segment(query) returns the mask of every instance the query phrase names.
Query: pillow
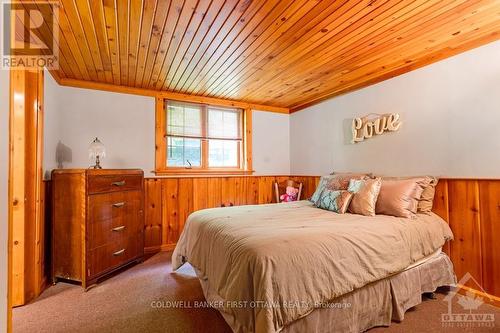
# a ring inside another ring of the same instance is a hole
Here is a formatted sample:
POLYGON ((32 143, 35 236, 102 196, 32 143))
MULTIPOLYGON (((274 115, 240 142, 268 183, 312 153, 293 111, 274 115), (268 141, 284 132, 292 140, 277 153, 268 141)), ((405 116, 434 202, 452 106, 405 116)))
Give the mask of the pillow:
POLYGON ((438 182, 438 178, 431 176, 421 176, 417 177, 383 177, 382 180, 395 180, 420 179, 417 181, 423 189, 422 194, 418 201, 418 205, 417 212, 420 213, 428 213, 432 211, 433 204, 435 193, 435 188, 438 182))
POLYGON ((374 178, 376 177, 372 174, 374 173, 363 173, 345 172, 339 172, 333 171, 329 174, 332 175, 349 175, 353 177, 364 176, 366 177, 364 178, 374 178))
POLYGON ((435 177, 429 176, 425 177, 429 179, 429 181, 428 185, 424 187, 420 199, 418 203, 418 207, 417 212, 428 213, 432 211, 434 198, 435 194, 435 188, 439 180, 435 177))
POLYGON ((343 215, 346 211, 353 195, 352 193, 345 190, 333 190, 325 189, 321 194, 319 200, 316 205, 316 207, 327 210, 335 212, 343 215))
POLYGON ((351 213, 364 215, 367 216, 374 216, 376 211, 376 205, 381 186, 381 178, 377 178, 373 179, 368 179, 360 180, 352 179, 349 184, 348 191, 354 193, 353 197, 349 206, 349 210, 351 213))
POLYGON ((389 215, 408 218, 412 217, 416 214, 419 200, 423 191, 423 187, 426 182, 424 177, 418 177, 420 178, 396 179, 383 179, 376 207, 376 213, 379 214, 389 215))
POLYGON ((316 205, 320 198, 321 194, 324 190, 328 181, 328 177, 331 177, 329 176, 322 176, 317 186, 315 191, 309 200, 316 205))
POLYGON ((318 185, 315 191, 310 200, 312 202, 315 204, 319 201, 321 194, 324 190, 326 188, 333 191, 340 190, 347 190, 349 183, 350 179, 365 179, 367 175, 361 174, 343 174, 339 175, 334 175, 322 176, 318 185))

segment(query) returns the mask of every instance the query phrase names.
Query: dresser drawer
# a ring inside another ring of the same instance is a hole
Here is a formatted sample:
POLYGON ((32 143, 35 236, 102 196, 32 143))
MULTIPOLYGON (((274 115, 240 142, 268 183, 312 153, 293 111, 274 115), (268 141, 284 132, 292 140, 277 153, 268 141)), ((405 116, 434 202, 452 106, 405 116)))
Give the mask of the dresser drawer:
POLYGON ((117 218, 123 218, 133 214, 138 211, 143 209, 142 204, 142 193, 138 191, 130 191, 126 192, 118 192, 92 195, 88 197, 89 217, 90 223, 98 223, 102 221, 117 218))
POLYGON ((87 249, 91 249, 135 235, 142 234, 143 226, 143 220, 142 193, 138 191, 129 191, 127 192, 116 192, 101 194, 96 194, 89 196, 88 201, 89 213, 89 219, 87 229, 89 245, 87 249))
POLYGON ((134 190, 141 190, 143 185, 143 178, 141 174, 133 175, 93 175, 89 174, 88 177, 88 193, 91 194, 113 192, 125 191, 134 190))
POLYGON ((98 247, 88 252, 88 265, 87 278, 94 278, 112 270, 134 259, 142 256, 143 252, 143 244, 142 237, 132 236, 98 247))
POLYGON ((142 221, 142 211, 137 211, 136 213, 117 217, 112 219, 103 220, 97 223, 92 223, 88 226, 90 235, 88 245, 89 243, 89 249, 91 250, 106 244, 122 240, 135 235, 142 237, 143 231, 143 227, 140 221, 142 221))

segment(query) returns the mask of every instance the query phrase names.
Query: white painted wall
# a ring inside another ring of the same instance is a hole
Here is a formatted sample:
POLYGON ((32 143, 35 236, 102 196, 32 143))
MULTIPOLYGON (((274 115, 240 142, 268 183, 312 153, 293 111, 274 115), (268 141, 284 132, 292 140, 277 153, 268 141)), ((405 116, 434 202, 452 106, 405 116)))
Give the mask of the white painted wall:
POLYGON ((290 120, 289 115, 262 111, 253 111, 252 127, 253 131, 252 143, 253 149, 253 167, 256 175, 286 175, 290 174, 290 120))
MULTIPOLYGON (((44 168, 47 179, 51 170, 58 167, 57 156, 63 156, 63 168, 85 168, 89 166, 88 147, 95 136, 99 137, 106 147, 107 155, 102 164, 106 168, 142 168, 146 176, 153 177, 155 153, 155 114, 154 98, 59 86, 49 73, 45 74, 45 123, 44 168)), ((289 127, 289 117, 285 115, 258 111, 253 113, 253 164, 256 174, 288 174, 290 170, 289 127)))
POLYGON ((155 147, 155 114, 154 98, 148 97, 58 86, 49 73, 45 74, 45 122, 44 169, 46 173, 53 169, 58 167, 57 159, 58 151, 64 156, 62 167, 67 168, 87 168, 90 164, 88 157, 88 146, 95 137, 99 137, 106 147, 106 157, 102 163, 105 168, 142 168, 146 175, 154 169, 155 147))
POLYGON ((334 98, 291 115, 290 123, 291 141, 291 174, 325 174, 333 171, 367 171, 390 175, 408 175, 427 174, 452 177, 500 177, 500 41, 481 47, 355 92, 334 98), (385 113, 389 112, 400 113, 403 123, 399 132, 386 134, 355 144, 349 143, 351 119, 371 113, 385 113))
POLYGON ((7 272, 8 270, 7 263, 8 222, 8 173, 9 157, 8 153, 9 139, 9 71, 5 70, 0 70, 0 332, 5 332, 7 328, 7 272))

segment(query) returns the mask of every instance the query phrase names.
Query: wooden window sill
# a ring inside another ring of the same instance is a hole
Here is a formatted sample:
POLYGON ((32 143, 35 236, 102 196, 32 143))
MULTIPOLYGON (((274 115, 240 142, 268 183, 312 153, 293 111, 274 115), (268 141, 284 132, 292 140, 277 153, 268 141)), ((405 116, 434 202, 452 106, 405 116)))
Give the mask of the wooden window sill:
POLYGON ((152 172, 159 176, 183 177, 200 176, 208 176, 206 177, 215 176, 229 176, 248 175, 252 175, 254 171, 252 170, 234 170, 228 169, 230 170, 218 169, 206 170, 186 169, 172 169, 168 170, 157 170, 152 172))

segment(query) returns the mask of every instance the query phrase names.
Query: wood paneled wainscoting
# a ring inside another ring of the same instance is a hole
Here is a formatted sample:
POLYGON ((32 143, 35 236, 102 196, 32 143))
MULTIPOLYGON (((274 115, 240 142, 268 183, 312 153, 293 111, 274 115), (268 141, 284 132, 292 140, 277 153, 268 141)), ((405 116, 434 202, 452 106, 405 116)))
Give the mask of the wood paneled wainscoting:
MULTIPOLYGON (((448 179, 441 179, 437 185, 433 211, 449 223, 456 239, 444 245, 444 250, 452 260, 459 281, 469 272, 473 279, 465 281, 465 286, 486 294, 483 299, 500 306, 500 180, 448 179)), ((191 212, 205 208, 251 204, 262 204, 275 202, 273 194, 273 182, 290 178, 303 183, 303 199, 311 196, 319 180, 318 176, 247 176, 243 177, 179 178, 151 178, 145 180, 146 201, 145 214, 145 251, 151 253, 156 251, 173 249, 183 228, 186 218, 191 212)))
POLYGON ((465 289, 472 288, 483 296, 483 300, 500 306, 500 180, 450 179, 441 179, 437 185, 433 211, 449 223, 455 238, 445 246, 445 251, 450 257, 454 265, 455 272, 459 281, 468 273, 473 278, 462 281, 465 289))
POLYGON ((174 248, 189 214, 200 209, 229 206, 256 204, 264 204, 276 202, 274 191, 274 182, 280 182, 287 179, 291 179, 303 183, 302 198, 309 198, 315 190, 319 177, 313 176, 243 176, 241 177, 192 177, 170 178, 150 178, 145 180, 145 253, 152 253, 162 250, 169 250, 174 248))

